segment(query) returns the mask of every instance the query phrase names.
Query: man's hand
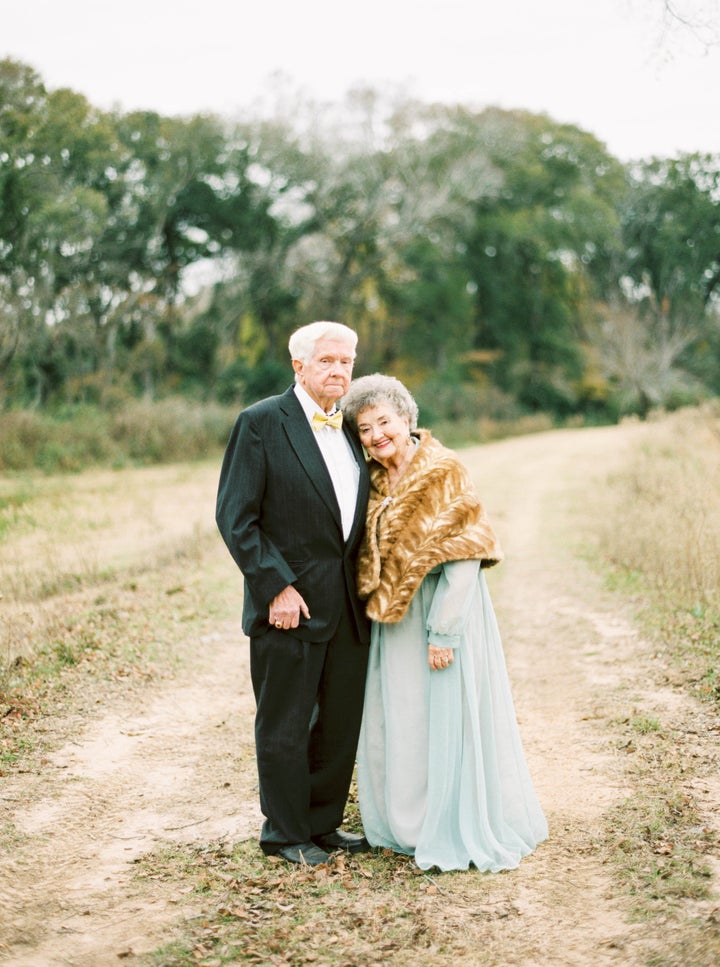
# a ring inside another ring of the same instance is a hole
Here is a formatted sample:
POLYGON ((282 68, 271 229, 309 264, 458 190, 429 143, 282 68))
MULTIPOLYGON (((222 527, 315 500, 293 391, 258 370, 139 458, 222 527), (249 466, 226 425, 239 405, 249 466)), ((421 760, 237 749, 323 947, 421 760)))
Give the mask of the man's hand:
POLYGON ((270 624, 279 629, 287 630, 298 627, 301 613, 306 619, 310 618, 309 610, 303 598, 292 585, 289 585, 270 602, 268 620, 270 624))

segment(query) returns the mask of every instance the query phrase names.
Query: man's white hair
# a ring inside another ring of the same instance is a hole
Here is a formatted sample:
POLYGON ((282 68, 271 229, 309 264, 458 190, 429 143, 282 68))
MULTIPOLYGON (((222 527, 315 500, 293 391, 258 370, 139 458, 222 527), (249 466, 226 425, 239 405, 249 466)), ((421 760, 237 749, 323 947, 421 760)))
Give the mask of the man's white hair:
POLYGON ((347 343, 354 360, 358 338, 357 333, 346 325, 332 321, 317 321, 301 327, 292 334, 289 341, 290 359, 308 363, 314 354, 317 342, 322 339, 333 339, 347 343))

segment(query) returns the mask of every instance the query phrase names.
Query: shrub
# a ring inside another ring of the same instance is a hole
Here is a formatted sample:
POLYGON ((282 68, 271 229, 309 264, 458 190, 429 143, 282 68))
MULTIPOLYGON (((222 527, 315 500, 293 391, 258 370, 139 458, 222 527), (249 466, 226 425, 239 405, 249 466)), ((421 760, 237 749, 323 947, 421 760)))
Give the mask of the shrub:
POLYGON ((79 471, 91 466, 121 466, 127 464, 167 463, 201 458, 219 452, 224 447, 237 410, 212 403, 200 404, 179 397, 154 403, 132 400, 119 407, 107 410, 85 405, 67 408, 53 414, 31 411, 12 411, 5 413, 0 421, 0 472, 15 472, 36 468, 48 473, 79 471))

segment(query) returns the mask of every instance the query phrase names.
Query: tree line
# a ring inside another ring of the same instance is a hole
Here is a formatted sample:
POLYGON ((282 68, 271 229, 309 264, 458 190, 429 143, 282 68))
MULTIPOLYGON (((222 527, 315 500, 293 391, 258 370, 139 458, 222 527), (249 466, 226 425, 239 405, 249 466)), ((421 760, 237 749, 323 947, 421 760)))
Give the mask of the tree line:
POLYGON ((720 394, 720 155, 693 154, 620 163, 592 133, 530 112, 426 104, 403 95, 358 88, 340 104, 320 105, 286 94, 270 114, 229 118, 99 110, 72 89, 49 90, 31 66, 0 60, 0 394, 2 406, 56 409, 85 403, 112 408, 134 397, 159 398, 174 395, 240 405, 288 386, 287 336, 297 325, 316 319, 337 318, 360 332, 357 373, 381 370, 400 376, 416 391, 426 421, 481 415, 505 419, 531 413, 599 420, 689 403, 720 394))

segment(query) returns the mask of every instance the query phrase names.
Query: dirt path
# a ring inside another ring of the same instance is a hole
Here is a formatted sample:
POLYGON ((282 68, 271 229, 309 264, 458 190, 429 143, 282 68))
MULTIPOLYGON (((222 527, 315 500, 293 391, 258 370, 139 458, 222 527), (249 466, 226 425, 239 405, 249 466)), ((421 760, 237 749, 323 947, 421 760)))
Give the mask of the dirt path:
POLYGON ((556 965, 632 964, 626 947, 632 936, 622 904, 614 900, 609 872, 600 864, 591 844, 599 837, 602 815, 611 804, 627 794, 622 766, 614 754, 607 726, 616 692, 638 678, 638 668, 632 663, 636 632, 617 610, 617 603, 601 592, 596 575, 576 557, 572 530, 577 488, 582 491, 598 470, 607 469, 608 449, 619 455, 619 432, 598 430, 591 433, 568 432, 506 441, 490 449, 490 460, 481 449, 467 455, 487 505, 495 508, 506 555, 506 563, 489 578, 501 625, 521 732, 537 788, 550 824, 550 839, 525 863, 516 904, 542 937, 540 963, 556 965))
MULTIPOLYGON (((511 903, 518 914, 505 930, 508 964, 540 965, 639 964, 651 939, 643 926, 629 924, 627 901, 619 897, 595 845, 601 833, 603 812, 628 793, 627 757, 619 749, 610 723, 640 703, 651 713, 653 706, 681 717, 700 714, 691 701, 671 688, 647 691, 649 656, 631 622, 576 552, 575 522, 582 508, 577 493, 592 494, 591 480, 606 473, 641 427, 632 426, 584 431, 568 431, 510 440, 465 452, 465 456, 504 543, 507 561, 490 575, 490 585, 503 633, 519 721, 529 761, 550 824, 551 836, 511 877, 497 877, 496 898, 511 903), (515 956, 518 949, 536 951, 530 959, 515 956)), ((193 914, 168 883, 133 877, 133 860, 164 844, 255 838, 260 824, 252 743, 253 705, 244 644, 239 640, 239 621, 233 620, 196 645, 195 658, 179 675, 86 716, 74 731, 75 739, 49 756, 42 771, 2 779, 0 807, 18 831, 11 858, 0 871, 0 962, 21 967, 99 967, 154 949, 167 939, 170 925, 193 914)))
POLYGON ((130 701, 84 723, 74 740, 48 757, 43 773, 22 775, 2 786, 3 805, 17 807, 13 820, 20 834, 16 856, 0 889, 0 900, 6 908, 2 921, 0 961, 20 965, 76 964, 105 965, 124 952, 147 950, 161 943, 166 924, 177 916, 173 897, 165 894, 161 884, 139 887, 132 882, 132 861, 162 844, 192 840, 245 839, 253 834, 261 818, 256 801, 252 730, 253 700, 235 621, 208 640, 197 642, 201 659, 177 679, 144 695, 133 692, 130 701))

